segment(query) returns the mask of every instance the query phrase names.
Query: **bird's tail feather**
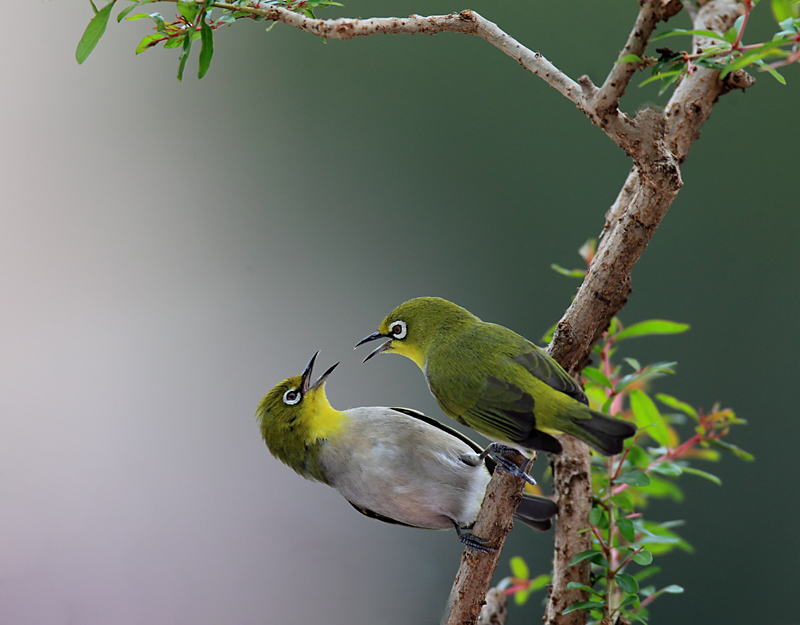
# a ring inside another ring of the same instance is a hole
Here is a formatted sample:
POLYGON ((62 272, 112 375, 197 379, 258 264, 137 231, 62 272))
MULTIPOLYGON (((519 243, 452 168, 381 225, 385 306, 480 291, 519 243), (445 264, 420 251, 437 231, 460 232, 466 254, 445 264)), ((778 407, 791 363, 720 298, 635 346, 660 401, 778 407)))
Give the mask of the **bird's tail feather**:
POLYGON ((558 508, 554 501, 544 497, 534 496, 523 496, 523 497, 515 513, 515 518, 521 521, 532 528, 542 531, 547 531, 552 526, 550 518, 558 512, 558 508))
POLYGON ((608 456, 620 453, 623 448, 624 440, 634 435, 637 430, 636 426, 631 422, 612 417, 580 405, 574 412, 569 415, 573 429, 568 432, 586 443, 602 454, 608 456))

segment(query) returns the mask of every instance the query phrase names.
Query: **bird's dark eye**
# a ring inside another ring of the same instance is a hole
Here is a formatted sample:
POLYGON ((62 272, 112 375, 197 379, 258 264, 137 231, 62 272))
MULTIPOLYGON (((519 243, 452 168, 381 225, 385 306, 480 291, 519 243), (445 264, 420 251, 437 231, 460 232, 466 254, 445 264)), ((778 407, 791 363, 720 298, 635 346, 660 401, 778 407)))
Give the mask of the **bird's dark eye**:
POLYGON ((405 322, 401 320, 396 320, 390 327, 390 333, 394 339, 403 339, 407 334, 407 326, 405 322))
POLYGON ((302 394, 296 389, 293 388, 286 391, 283 396, 283 400, 285 404, 290 405, 294 405, 298 403, 302 398, 302 394))

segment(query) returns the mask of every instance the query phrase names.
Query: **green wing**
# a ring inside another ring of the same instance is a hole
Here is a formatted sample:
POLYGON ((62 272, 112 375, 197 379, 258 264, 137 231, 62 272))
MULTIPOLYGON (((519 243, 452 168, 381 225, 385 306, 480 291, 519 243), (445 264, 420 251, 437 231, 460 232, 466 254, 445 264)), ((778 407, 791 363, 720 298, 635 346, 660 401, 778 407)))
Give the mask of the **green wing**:
POLYGON ((568 395, 580 402, 588 405, 588 400, 582 388, 557 362, 538 347, 530 343, 532 350, 512 357, 512 359, 521 365, 529 372, 552 388, 568 395))
POLYGON ((463 417, 466 424, 496 440, 516 444, 528 449, 535 449, 560 454, 562 447, 558 440, 537 428, 535 401, 531 394, 514 384, 495 377, 489 377, 476 403, 466 411, 463 417))

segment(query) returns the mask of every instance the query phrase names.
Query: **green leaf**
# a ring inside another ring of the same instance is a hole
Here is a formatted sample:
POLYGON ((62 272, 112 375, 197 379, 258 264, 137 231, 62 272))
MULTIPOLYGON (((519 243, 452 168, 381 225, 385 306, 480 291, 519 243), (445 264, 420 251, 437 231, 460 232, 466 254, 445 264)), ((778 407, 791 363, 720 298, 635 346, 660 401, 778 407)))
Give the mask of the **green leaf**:
POLYGON ((664 72, 655 74, 641 82, 638 86, 642 87, 650 83, 658 80, 662 80, 671 79, 674 81, 684 73, 684 69, 682 67, 681 69, 664 72))
POLYGON ((633 501, 626 492, 622 492, 621 494, 615 495, 611 498, 612 503, 617 506, 620 510, 627 511, 631 511, 633 508, 633 501))
POLYGON ((83 63, 96 46, 104 33, 106 29, 111 12, 116 0, 111 0, 108 4, 96 13, 87 26, 76 49, 76 59, 79 64, 83 63))
POLYGON ((647 428, 647 433, 657 442, 661 445, 667 447, 670 440, 667 425, 654 402, 646 393, 635 388, 630 394, 630 404, 633 411, 636 423, 640 427, 647 428))
POLYGON ((510 566, 513 577, 519 580, 528 580, 530 573, 528 566, 522 558, 518 556, 513 556, 510 561, 510 566))
POLYGON ((635 541, 635 531, 633 523, 630 519, 622 517, 617 520, 617 527, 620 533, 624 539, 631 543, 635 541))
POLYGON ((673 409, 677 410, 686 414, 699 423, 699 419, 696 410, 689 404, 681 401, 670 395, 660 393, 655 396, 657 400, 673 409))
POLYGON ((569 562, 569 566, 572 566, 585 560, 588 560, 593 563, 603 567, 608 568, 609 564, 601 551, 592 549, 580 553, 573 557, 569 562))
POLYGON ((638 564, 645 566, 651 564, 653 560, 653 556, 651 552, 647 550, 643 550, 632 555, 632 560, 638 564))
POLYGON ((667 527, 667 523, 658 524, 645 521, 642 525, 637 527, 641 533, 641 535, 633 547, 637 548, 641 546, 648 545, 648 550, 652 552, 654 556, 666 553, 677 547, 688 553, 693 553, 694 549, 691 545, 667 527))
POLYGON ((615 481, 620 484, 627 484, 633 486, 646 486, 650 484, 650 477, 640 470, 636 469, 622 474, 615 481))
POLYGON ((593 507, 590 512, 590 517, 589 521, 591 525, 598 526, 600 522, 604 519, 605 515, 605 511, 599 507, 593 507))
POLYGON ((587 367, 582 370, 581 374, 590 380, 606 388, 612 388, 613 386, 608 377, 601 371, 593 367, 587 367))
POLYGON ((206 74, 210 66, 214 51, 213 44, 213 32, 205 17, 201 21, 201 35, 202 45, 199 57, 199 62, 198 79, 202 79, 206 74))
POLYGON ((723 34, 723 38, 727 43, 733 44, 736 40, 738 36, 738 31, 735 27, 731 27, 723 34))
MULTIPOLYGON (((121 22, 132 10, 144 4, 159 1, 157 0, 135 0, 135 3, 128 7, 124 9, 118 14, 116 18, 117 22, 121 22)), ((141 17, 148 17, 148 14, 136 14, 138 15, 128 18, 126 18, 131 20, 138 19, 141 17)))
POLYGON ((645 469, 649 467, 651 459, 648 453, 636 444, 628 449, 627 462, 635 468, 645 469))
POLYGON ((641 57, 635 54, 629 54, 619 58, 616 62, 616 64, 633 63, 642 63, 645 61, 641 57))
POLYGON ((193 23, 197 15, 198 7, 198 3, 193 0, 189 1, 185 0, 179 0, 177 3, 178 9, 181 14, 189 23, 193 23))
POLYGON ((760 60, 755 63, 760 66, 761 70, 767 72, 777 80, 780 84, 786 85, 786 79, 772 67, 766 64, 761 60, 760 60))
POLYGON ((691 467, 687 467, 682 468, 685 473, 693 474, 704 478, 720 486, 723 484, 720 478, 710 473, 691 467))
POLYGON ((753 454, 749 453, 735 445, 718 439, 712 439, 707 442, 713 446, 721 448, 734 454, 739 458, 746 461, 753 461, 754 457, 753 454))
POLYGON ((586 270, 576 269, 570 270, 563 267, 557 264, 551 264, 551 268, 558 273, 564 275, 568 277, 581 278, 585 277, 586 273, 586 270))
POLYGON ((547 586, 552 580, 552 576, 548 574, 540 574, 531 581, 529 588, 528 587, 529 592, 533 592, 541 589, 547 586))
POLYGON ((661 571, 661 568, 657 566, 652 566, 638 572, 634 576, 640 583, 649 577, 658 573, 661 571))
POLYGON ((653 472, 672 477, 680 476, 683 471, 682 467, 677 464, 670 462, 661 462, 651 466, 650 469, 653 472))
POLYGON ((640 370, 623 376, 618 382, 616 386, 616 391, 619 392, 637 380, 660 376, 667 373, 674 374, 674 366, 678 363, 674 362, 667 362, 663 363, 657 363, 647 366, 640 370))
POLYGON ((615 578, 616 582, 623 591, 627 593, 634 593, 638 592, 639 588, 638 582, 636 580, 633 576, 625 573, 618 573, 615 578))
POLYGON ((566 589, 578 589, 583 590, 589 593, 597 596, 602 598, 602 595, 588 585, 582 584, 579 582, 569 582, 566 589))
POLYGON ((639 361, 633 358, 624 358, 624 361, 630 365, 635 371, 638 371, 642 369, 641 365, 640 365, 639 361))
POLYGON ((709 30, 689 30, 678 28, 666 31, 652 38, 651 41, 656 41, 664 38, 681 35, 701 36, 716 39, 722 39, 724 38, 717 33, 709 30))
MULTIPOLYGON (((638 595, 634 593, 635 594, 629 594, 624 597, 618 606, 621 608, 627 605, 633 604, 637 608, 639 604, 639 599, 638 595)), ((641 621, 646 622, 647 621, 641 621)))
POLYGON ((678 334, 686 331, 691 327, 687 324, 664 320, 649 320, 647 321, 639 322, 628 327, 623 330, 616 336, 616 340, 648 335, 678 334))
POLYGON ((183 72, 191 50, 192 39, 191 32, 191 28, 187 27, 182 39, 182 50, 179 59, 179 68, 177 76, 178 80, 182 81, 183 72))
POLYGON ((586 611, 594 608, 601 609, 606 605, 604 603, 593 601, 580 601, 573 604, 566 608, 562 611, 562 615, 566 615, 573 611, 578 610, 586 611))
POLYGON ((651 476, 651 483, 641 490, 649 496, 655 498, 669 498, 678 503, 682 502, 684 498, 683 491, 672 481, 663 479, 655 476, 651 476))
POLYGON ((164 35, 161 33, 156 32, 143 38, 135 50, 135 54, 138 54, 151 47, 152 47, 158 43, 163 39, 164 35))
POLYGON ((672 584, 660 590, 659 592, 673 594, 680 594, 684 592, 684 588, 676 584, 672 584))
POLYGON ((132 10, 138 7, 138 4, 133 4, 120 11, 116 18, 116 20, 119 24, 132 10))

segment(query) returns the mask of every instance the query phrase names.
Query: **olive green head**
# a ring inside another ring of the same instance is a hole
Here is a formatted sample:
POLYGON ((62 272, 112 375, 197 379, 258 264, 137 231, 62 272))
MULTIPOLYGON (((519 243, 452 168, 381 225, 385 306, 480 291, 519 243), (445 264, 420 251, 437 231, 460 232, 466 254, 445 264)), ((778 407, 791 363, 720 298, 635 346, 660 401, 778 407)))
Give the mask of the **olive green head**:
POLYGON ((444 334, 452 334, 467 326, 480 322, 478 318, 463 308, 442 298, 432 297, 421 297, 407 301, 396 308, 383 320, 378 330, 361 340, 356 347, 367 342, 383 338, 390 339, 366 356, 364 363, 378 353, 393 352, 408 357, 424 370, 430 349, 437 339, 444 334))
POLYGON ((325 394, 324 383, 328 377, 339 363, 334 364, 312 385, 310 381, 317 352, 311 359, 302 374, 285 379, 271 390, 261 401, 256 413, 263 439, 272 455, 306 477, 321 478, 308 475, 308 453, 317 443, 335 433, 341 425, 344 414, 332 408, 325 394))

